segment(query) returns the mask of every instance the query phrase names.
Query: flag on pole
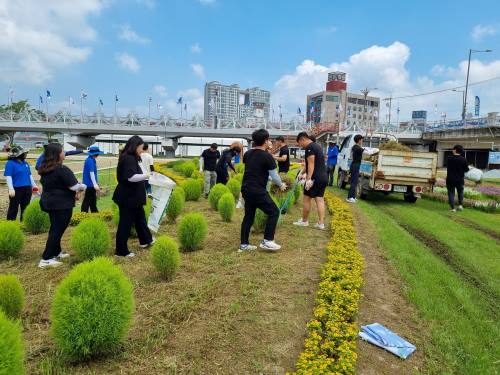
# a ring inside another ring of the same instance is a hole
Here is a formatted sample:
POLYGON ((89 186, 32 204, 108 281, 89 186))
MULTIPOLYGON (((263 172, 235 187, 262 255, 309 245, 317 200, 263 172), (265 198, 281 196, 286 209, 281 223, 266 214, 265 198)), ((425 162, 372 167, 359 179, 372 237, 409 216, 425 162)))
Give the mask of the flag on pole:
POLYGON ((183 99, 182 96, 178 98, 177 103, 178 104, 182 104, 183 103, 183 99))
POLYGON ((157 109, 160 110, 162 109, 162 105, 159 103, 157 103, 157 109))
POLYGON ((101 107, 103 106, 103 102, 101 98, 99 98, 99 103, 101 107))
POLYGON ((118 102, 119 100, 118 96, 117 95, 116 93, 115 96, 115 102, 118 102))
POLYGON ((149 103, 153 102, 152 101, 152 97, 150 95, 148 99, 149 103))
POLYGON ((46 95, 47 99, 50 99, 51 97, 51 92, 48 90, 46 90, 46 95))
POLYGON ((434 106, 434 112, 437 117, 438 111, 438 107, 436 103, 434 106))
POLYGON ((73 105, 74 103, 74 101, 72 97, 69 97, 69 101, 70 105, 73 105))
POLYGON ((301 115, 301 109, 302 108, 298 107, 297 112, 298 115, 301 115))
POLYGON ((43 104, 43 99, 42 95, 39 95, 39 100, 40 104, 43 104))
POLYGON ((86 99, 87 97, 87 95, 82 89, 81 94, 81 99, 86 99))
POLYGON ((401 113, 400 112, 400 109, 398 105, 397 110, 397 114, 401 113))
POLYGON ((187 111, 187 103, 185 103, 184 106, 184 110, 187 111))

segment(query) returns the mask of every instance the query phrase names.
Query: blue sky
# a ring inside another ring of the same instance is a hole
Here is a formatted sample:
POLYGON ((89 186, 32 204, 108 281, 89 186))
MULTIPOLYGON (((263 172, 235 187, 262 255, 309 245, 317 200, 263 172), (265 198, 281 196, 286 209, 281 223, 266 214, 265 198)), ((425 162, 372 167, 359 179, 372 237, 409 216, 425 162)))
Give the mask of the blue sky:
MULTIPOLYGON (((204 81, 212 80, 249 86, 258 86, 271 90, 274 105, 283 104, 286 117, 292 117, 298 105, 304 107, 305 95, 322 89, 328 70, 337 69, 347 71, 349 88, 356 92, 365 87, 378 87, 374 94, 384 97, 392 94, 398 96, 458 86, 464 82, 468 48, 493 48, 492 54, 475 54, 471 70, 471 82, 500 76, 500 3, 496 1, 360 1, 356 2, 322 1, 309 2, 301 1, 173 0, 76 0, 70 1, 0 0, 0 28, 4 34, 0 46, 0 88, 4 93, 2 102, 7 100, 10 86, 14 91, 15 99, 28 98, 36 107, 38 95, 48 88, 53 94, 51 105, 55 109, 65 105, 70 95, 78 104, 81 88, 87 93, 86 111, 95 111, 99 97, 103 99, 105 112, 112 113, 115 91, 119 97, 118 110, 123 114, 130 110, 146 113, 148 96, 153 96, 153 114, 159 102, 164 112, 177 116, 176 97, 184 96, 191 114, 201 113, 204 81)), ((436 118, 445 112, 449 118, 457 117, 460 110, 461 94, 450 92, 411 100, 400 100, 401 119, 408 118, 412 109, 433 111, 436 118)), ((474 94, 482 97, 482 111, 500 110, 500 80, 471 88, 470 104, 474 94)))

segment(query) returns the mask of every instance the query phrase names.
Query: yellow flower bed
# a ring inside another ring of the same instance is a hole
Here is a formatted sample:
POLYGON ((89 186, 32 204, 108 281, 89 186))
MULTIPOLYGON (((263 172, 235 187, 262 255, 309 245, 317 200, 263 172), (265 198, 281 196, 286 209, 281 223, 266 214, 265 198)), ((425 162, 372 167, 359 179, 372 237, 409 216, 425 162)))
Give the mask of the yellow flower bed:
POLYGON ((105 210, 97 213, 79 212, 74 212, 71 218, 70 225, 73 226, 77 225, 83 220, 89 218, 97 218, 101 219, 105 221, 111 221, 113 217, 113 214, 111 210, 105 210))
POLYGON ((172 179, 177 185, 181 185, 186 179, 182 176, 179 175, 172 170, 168 168, 167 169, 166 163, 161 164, 157 163, 154 164, 155 171, 156 171, 172 179))
POLYGON ((305 348, 299 357, 296 367, 296 374, 354 374, 356 358, 356 343, 358 332, 358 327, 355 321, 359 300, 361 295, 360 290, 362 284, 363 260, 362 256, 358 250, 351 212, 347 204, 330 193, 326 193, 325 199, 331 215, 332 236, 327 246, 327 261, 321 272, 321 280, 317 294, 314 317, 308 324, 308 336, 305 341, 305 348))

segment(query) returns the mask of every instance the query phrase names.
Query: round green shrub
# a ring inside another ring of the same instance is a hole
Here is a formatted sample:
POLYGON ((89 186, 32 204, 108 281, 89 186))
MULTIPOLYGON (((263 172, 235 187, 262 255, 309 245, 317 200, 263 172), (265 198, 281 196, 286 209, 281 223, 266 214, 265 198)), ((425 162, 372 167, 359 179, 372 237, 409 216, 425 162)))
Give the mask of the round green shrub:
POLYGON ((238 174, 243 174, 245 169, 245 165, 242 163, 239 163, 235 164, 235 169, 238 174))
POLYGON ((40 200, 36 199, 31 202, 27 207, 24 212, 23 217, 23 223, 26 229, 30 232, 34 234, 44 233, 49 231, 50 225, 50 221, 49 217, 47 213, 41 210, 40 204, 40 200))
POLYGON ((203 178, 203 174, 201 173, 197 170, 195 170, 191 175, 190 177, 197 180, 198 179, 203 178))
POLYGON ((236 174, 231 177, 232 180, 235 180, 239 182, 241 186, 243 179, 243 175, 244 177, 243 173, 239 173, 241 174, 236 174))
POLYGON ((81 221, 76 227, 72 233, 71 238, 71 247, 79 258, 83 260, 90 260, 96 257, 106 255, 109 249, 111 241, 110 235, 106 224, 101 219, 95 218, 89 218, 81 221))
POLYGON ((20 375, 25 374, 23 362, 24 358, 24 351, 21 333, 21 327, 19 322, 14 322, 8 319, 1 310, 0 313, 0 375, 20 375))
POLYGON ((12 256, 16 256, 21 250, 24 246, 25 238, 22 232, 19 222, 2 220, 0 222, 0 258, 7 258, 12 256))
POLYGON ((230 194, 230 191, 226 185, 219 183, 212 187, 210 191, 208 198, 210 204, 212 208, 212 209, 217 210, 218 201, 222 195, 229 192, 230 194))
POLYGON ((234 178, 231 178, 227 183, 226 185, 232 194, 235 200, 238 200, 240 195, 241 187, 241 182, 238 180, 234 178))
POLYGON ((235 199, 232 193, 226 193, 222 195, 223 196, 219 199, 218 206, 218 210, 221 217, 223 221, 228 222, 230 222, 232 218, 235 211, 235 199))
MULTIPOLYGON (((255 233, 263 233, 265 229, 265 226, 267 222, 267 216, 264 212, 257 208, 254 223, 252 227, 255 233)), ((282 223, 283 219, 281 215, 278 221, 278 225, 282 223)), ((277 205, 276 198, 272 197, 276 205, 277 205)))
POLYGON ((185 199, 188 201, 198 201, 201 196, 202 190, 198 181, 194 179, 190 178, 188 179, 182 183, 181 188, 184 190, 185 194, 185 199))
POLYGON ((207 222, 203 215, 198 213, 190 213, 183 217, 178 226, 177 231, 179 240, 181 244, 183 250, 188 251, 193 251, 199 248, 202 244, 207 234, 208 228, 207 222))
POLYGON ((121 269, 113 264, 111 260, 101 257, 77 265, 59 285, 56 290, 51 312, 51 319, 52 323, 51 332, 57 346, 65 356, 72 360, 83 360, 98 355, 108 353, 118 346, 125 336, 130 324, 134 307, 133 289, 131 283, 125 276, 121 269))
POLYGON ((4 312, 7 317, 11 319, 15 319, 20 318, 21 314, 24 304, 24 290, 17 276, 13 275, 0 275, 0 310, 4 312))
POLYGON ((155 267, 162 277, 170 281, 174 276, 180 264, 181 259, 178 246, 174 239, 167 236, 160 236, 156 241, 151 250, 152 262, 155 267))
POLYGON ((173 222, 174 222, 181 212, 184 206, 185 200, 185 194, 183 189, 179 188, 175 188, 172 192, 168 205, 166 213, 167 217, 173 222))
POLYGON ((196 169, 196 165, 191 161, 186 161, 186 162, 182 164, 181 171, 184 176, 188 178, 191 177, 191 176, 196 169))

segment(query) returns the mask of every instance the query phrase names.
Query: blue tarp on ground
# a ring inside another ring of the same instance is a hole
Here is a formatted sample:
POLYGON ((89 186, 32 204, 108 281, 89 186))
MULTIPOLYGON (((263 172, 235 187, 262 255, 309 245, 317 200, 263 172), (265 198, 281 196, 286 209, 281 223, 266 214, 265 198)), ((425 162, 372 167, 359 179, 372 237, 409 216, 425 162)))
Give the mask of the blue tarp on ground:
POLYGON ((362 326, 359 335, 364 340, 382 348, 392 353, 401 358, 405 359, 413 353, 417 348, 385 327, 378 323, 374 323, 366 326, 362 326))

